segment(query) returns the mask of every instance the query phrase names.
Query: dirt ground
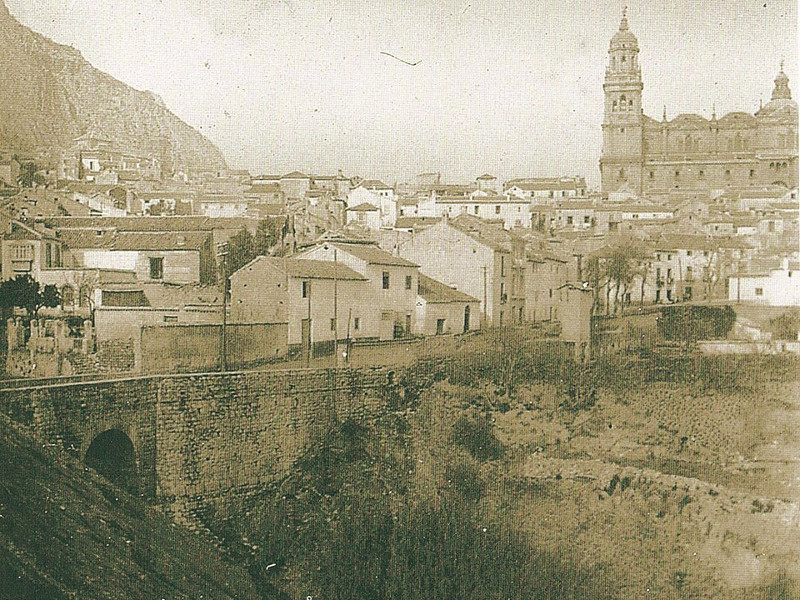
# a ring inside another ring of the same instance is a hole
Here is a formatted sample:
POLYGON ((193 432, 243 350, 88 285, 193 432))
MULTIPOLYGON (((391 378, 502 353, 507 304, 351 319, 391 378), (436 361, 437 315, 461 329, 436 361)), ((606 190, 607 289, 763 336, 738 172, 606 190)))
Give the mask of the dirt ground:
MULTIPOLYGON (((604 568, 618 576, 620 598, 789 598, 799 591, 800 576, 800 381, 759 381, 739 389, 707 389, 691 384, 652 382, 636 389, 606 387, 593 390, 592 405, 581 410, 567 410, 567 397, 553 385, 537 384, 518 389, 505 406, 498 402, 491 388, 473 389, 441 382, 426 393, 416 418, 419 428, 443 432, 465 411, 490 419, 507 452, 502 460, 482 464, 482 477, 486 483, 485 510, 517 528, 531 533, 543 549, 565 554, 586 565, 604 568)), ((437 479, 433 470, 447 451, 443 435, 441 445, 430 444, 419 453, 418 483, 437 479)))

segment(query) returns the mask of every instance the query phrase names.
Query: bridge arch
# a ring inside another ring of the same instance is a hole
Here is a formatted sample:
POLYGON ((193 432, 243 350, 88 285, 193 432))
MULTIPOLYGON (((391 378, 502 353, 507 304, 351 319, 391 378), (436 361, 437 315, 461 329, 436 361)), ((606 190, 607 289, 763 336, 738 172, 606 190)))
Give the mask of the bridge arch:
POLYGON ((139 483, 137 454, 133 442, 127 433, 117 428, 109 428, 94 436, 89 444, 84 456, 84 461, 87 466, 93 469, 99 474, 116 485, 132 493, 137 493, 140 487, 139 483))

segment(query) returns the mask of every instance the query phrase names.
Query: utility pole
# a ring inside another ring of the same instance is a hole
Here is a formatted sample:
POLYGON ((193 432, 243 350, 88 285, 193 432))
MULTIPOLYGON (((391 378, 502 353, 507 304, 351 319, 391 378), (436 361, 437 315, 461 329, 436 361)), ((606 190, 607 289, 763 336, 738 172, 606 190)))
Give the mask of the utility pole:
POLYGON ((221 262, 223 279, 223 302, 221 339, 220 362, 222 372, 229 370, 227 368, 227 305, 228 283, 227 263, 228 249, 228 243, 225 242, 218 245, 218 249, 217 256, 221 258, 221 262))
POLYGON ((334 261, 334 270, 333 277, 334 291, 333 314, 334 347, 335 362, 335 366, 338 366, 339 362, 338 345, 338 279, 337 275, 338 265, 338 258, 337 251, 334 247, 333 251, 334 261))
POLYGON ((485 328, 487 326, 488 314, 488 309, 487 286, 487 266, 483 266, 483 305, 484 325, 485 328))

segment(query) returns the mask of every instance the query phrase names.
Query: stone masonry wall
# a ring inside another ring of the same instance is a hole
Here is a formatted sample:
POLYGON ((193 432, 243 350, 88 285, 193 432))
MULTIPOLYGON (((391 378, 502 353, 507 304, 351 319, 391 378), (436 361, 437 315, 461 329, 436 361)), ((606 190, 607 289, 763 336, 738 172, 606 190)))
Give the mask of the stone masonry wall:
POLYGON ((156 499, 189 523, 198 510, 233 494, 244 494, 262 488, 290 469, 302 452, 336 423, 349 417, 365 421, 377 416, 383 408, 382 392, 388 385, 388 372, 379 368, 270 371, 128 378, 118 380, 0 389, 0 410, 17 422, 29 427, 45 443, 58 444, 82 461, 94 437, 111 428, 126 433, 135 447, 141 492, 156 499))
POLYGON ((157 428, 158 449, 157 472, 159 498, 176 514, 192 514, 206 505, 236 494, 244 494, 262 488, 287 471, 306 448, 339 421, 350 417, 362 420, 376 416, 383 406, 378 394, 387 384, 387 374, 379 369, 313 370, 219 374, 168 378, 163 380, 158 405, 157 428))
POLYGON ((93 439, 106 430, 117 429, 125 433, 133 443, 137 458, 137 469, 141 483, 140 491, 149 496, 155 495, 156 432, 155 409, 158 387, 157 379, 136 378, 99 382, 85 382, 62 385, 0 390, 0 410, 17 422, 29 427, 44 442, 58 445, 82 461, 93 439))

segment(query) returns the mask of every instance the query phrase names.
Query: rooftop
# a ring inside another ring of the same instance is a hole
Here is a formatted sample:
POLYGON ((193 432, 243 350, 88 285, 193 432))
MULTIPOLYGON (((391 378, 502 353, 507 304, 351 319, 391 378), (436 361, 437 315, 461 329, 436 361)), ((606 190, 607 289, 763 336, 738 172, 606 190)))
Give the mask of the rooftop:
POLYGON ((353 256, 369 264, 373 264, 389 266, 414 267, 415 268, 419 266, 409 261, 397 256, 391 254, 370 243, 353 243, 331 242, 336 248, 353 256))
POLYGON ((241 268, 237 273, 247 270, 251 270, 260 266, 266 266, 274 268, 287 274, 291 277, 302 279, 329 279, 359 281, 367 281, 364 277, 343 264, 335 262, 296 258, 280 258, 260 256, 241 268))
POLYGON ((429 303, 471 302, 478 302, 478 300, 469 295, 454 289, 438 281, 420 273, 418 294, 429 303))
POLYGON ((365 202, 353 207, 348 207, 346 210, 349 212, 372 212, 380 210, 373 205, 367 202, 365 202))
POLYGON ((210 242, 211 237, 209 232, 134 232, 116 231, 105 229, 95 230, 62 230, 57 232, 57 237, 63 241, 72 250, 101 249, 115 251, 178 250, 193 250, 198 251, 210 242))

